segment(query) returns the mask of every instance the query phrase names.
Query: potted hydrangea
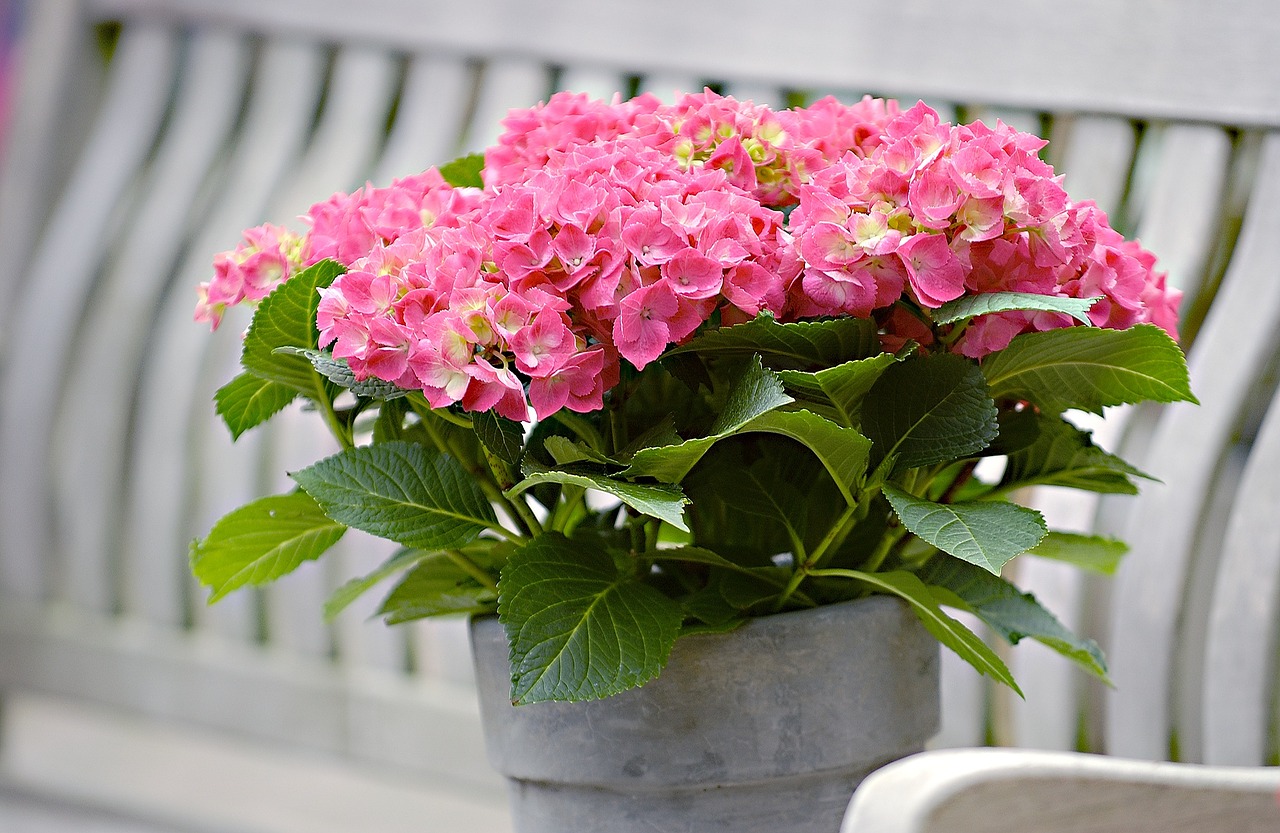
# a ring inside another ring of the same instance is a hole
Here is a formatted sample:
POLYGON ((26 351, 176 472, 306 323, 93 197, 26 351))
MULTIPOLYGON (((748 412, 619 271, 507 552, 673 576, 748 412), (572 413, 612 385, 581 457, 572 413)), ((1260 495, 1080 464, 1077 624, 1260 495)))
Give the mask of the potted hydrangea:
POLYGON ((351 526, 403 545, 383 567, 339 590, 330 614, 378 582, 395 580, 379 611, 392 623, 433 615, 471 614, 491 757, 511 779, 520 831, 665 829, 834 830, 852 785, 872 767, 920 747, 937 725, 936 641, 1016 690, 1001 658, 942 608, 970 611, 1005 639, 1036 638, 1105 679, 1102 654, 999 575, 1004 564, 1026 551, 1082 562, 1116 550, 1115 542, 1048 531, 1040 514, 1008 500, 1026 485, 1051 484, 1101 492, 1132 492, 1141 473, 1097 446, 1062 414, 1124 403, 1193 400, 1175 334, 1178 297, 1140 245, 1122 238, 1093 203, 1072 201, 1039 153, 1044 141, 1001 124, 947 125, 928 107, 867 98, 778 111, 704 91, 667 106, 649 96, 608 103, 566 93, 506 119, 504 136, 484 154, 312 206, 302 235, 267 225, 249 231, 201 289, 197 318, 216 326, 228 305, 257 304, 243 343, 243 373, 219 391, 216 408, 236 436, 302 397, 330 426, 338 452, 292 475, 298 489, 236 509, 191 549, 193 570, 218 598, 246 584, 269 581, 320 555, 351 526))

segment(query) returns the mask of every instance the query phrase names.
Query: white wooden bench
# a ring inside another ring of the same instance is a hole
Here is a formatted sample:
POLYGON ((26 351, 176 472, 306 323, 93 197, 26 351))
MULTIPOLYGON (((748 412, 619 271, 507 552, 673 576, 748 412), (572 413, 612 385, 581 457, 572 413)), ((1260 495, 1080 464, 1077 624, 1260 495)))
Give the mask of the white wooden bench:
POLYGON ((921 96, 953 117, 997 117, 1051 137, 1050 154, 1075 198, 1095 198, 1123 231, 1140 236, 1186 293, 1194 387, 1205 405, 1135 413, 1101 429, 1157 478, 1141 496, 1073 507, 1080 523, 1123 535, 1135 546, 1115 581, 1089 580, 1027 559, 1020 578, 1069 623, 1099 637, 1109 652, 1117 689, 1105 693, 1035 646, 1015 649, 1011 662, 1029 697, 1018 704, 947 660, 943 746, 999 743, 1255 765, 1273 762, 1280 529, 1274 522, 1280 468, 1261 452, 1280 441, 1280 408, 1272 408, 1280 286, 1280 64, 1269 57, 1280 15, 1260 0, 1135 2, 1030 0, 1013 11, 995 4, 763 2, 693 4, 676 0, 428 3, 401 0, 39 0, 33 10, 15 127, 0 186, 0 687, 63 695, 405 768, 477 790, 500 790, 483 760, 461 629, 449 624, 390 629, 366 622, 367 606, 325 626, 320 603, 338 582, 378 562, 383 549, 351 538, 340 553, 264 592, 243 592, 209 609, 187 575, 186 544, 226 510, 282 485, 283 472, 322 453, 317 423, 302 413, 233 445, 211 410, 212 391, 233 374, 240 321, 230 321, 213 337, 190 321, 194 283, 207 277, 211 253, 234 246, 241 228, 294 216, 333 191, 402 175, 486 145, 506 111, 567 87, 606 97, 614 91, 696 89, 708 81, 737 96, 780 105, 794 94, 921 96), (93 25, 118 21, 119 39, 104 76, 95 59, 93 25))

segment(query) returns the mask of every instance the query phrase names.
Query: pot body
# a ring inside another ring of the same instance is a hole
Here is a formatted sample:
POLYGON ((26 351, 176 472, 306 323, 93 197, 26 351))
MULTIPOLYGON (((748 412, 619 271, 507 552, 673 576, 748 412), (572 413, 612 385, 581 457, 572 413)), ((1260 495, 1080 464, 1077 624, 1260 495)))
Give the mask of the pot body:
POLYGON ((920 751, 939 725, 939 647, 902 602, 879 597, 755 619, 729 634, 692 635, 676 641, 669 663, 658 678, 641 687, 601 701, 511 706, 508 642, 496 617, 477 618, 471 625, 488 759, 508 780, 516 833, 835 833, 854 787, 871 771, 892 760, 920 751))

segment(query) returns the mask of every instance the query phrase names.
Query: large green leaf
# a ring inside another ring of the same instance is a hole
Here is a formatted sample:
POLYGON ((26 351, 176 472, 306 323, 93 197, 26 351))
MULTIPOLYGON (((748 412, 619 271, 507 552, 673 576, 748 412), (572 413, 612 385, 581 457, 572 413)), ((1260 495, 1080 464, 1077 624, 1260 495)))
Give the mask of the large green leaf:
POLYGON ((551 533, 535 539, 512 555, 500 577, 499 615, 511 644, 512 703, 523 704, 550 700, 579 701, 606 697, 638 686, 655 677, 666 663, 684 615, 680 605, 634 576, 619 572, 610 554, 551 533))
POLYGON ((1104 656, 1095 641, 1077 636, 1065 627, 1030 594, 1022 592, 1009 582, 978 567, 944 556, 932 558, 918 575, 926 584, 939 586, 956 595, 966 608, 1013 645, 1026 636, 1035 639, 1075 662, 1088 671, 1107 681, 1107 670, 1104 656))
POLYGON ((190 558, 192 572, 202 583, 211 588, 210 604, 245 585, 262 585, 289 573, 306 561, 316 559, 341 538, 347 527, 327 517, 313 499, 303 491, 285 495, 264 497, 231 512, 218 521, 205 539, 192 544, 190 558))
POLYGON ((1059 417, 1042 415, 1038 419, 1038 437, 1032 444, 1010 455, 1000 484, 1007 489, 1026 485, 1053 485, 1103 493, 1136 494, 1138 490, 1131 477, 1148 477, 1121 459, 1093 445, 1089 432, 1081 430, 1059 417))
POLYGON ((1028 400, 1044 411, 1058 413, 1073 408, 1099 413, 1106 406, 1147 401, 1165 402, 1196 401, 1190 389, 1186 361, 1174 340, 1158 326, 1143 324, 1124 331, 1076 327, 1019 335, 1003 350, 986 358, 982 366, 993 398, 1028 400))
POLYGON ((892 486, 885 486, 883 491, 904 526, 919 538, 947 553, 996 574, 1007 561, 1037 545, 1047 532, 1044 520, 1038 512, 1015 504, 993 501, 941 504, 919 498, 892 486))
POLYGON ((837 413, 841 424, 847 427, 858 427, 862 400, 883 371, 896 360, 892 354, 882 354, 871 358, 852 361, 811 373, 799 371, 781 371, 779 375, 788 389, 805 400, 827 405, 837 413))
POLYGON ((438 170, 447 183, 455 187, 464 187, 483 188, 483 182, 481 174, 484 164, 484 156, 481 152, 461 157, 443 165, 439 166, 438 170))
POLYGON ((348 581, 334 591, 324 605, 325 620, 331 621, 358 598, 378 584, 394 575, 407 569, 420 560, 427 556, 427 552, 411 548, 401 548, 371 572, 348 581))
POLYGON ((309 359, 303 356, 280 351, 280 348, 316 349, 318 337, 315 320, 319 299, 318 290, 327 286, 346 269, 335 261, 323 260, 301 271, 282 284, 263 300, 256 311, 245 337, 241 360, 245 369, 260 377, 286 385, 308 395, 315 395, 314 369, 309 359))
POLYGON ((1029 293, 1007 292, 993 292, 965 296, 945 304, 933 312, 931 316, 935 324, 946 324, 985 314, 1007 311, 1043 311, 1063 313, 1071 316, 1086 325, 1092 325, 1087 313, 1099 297, 1083 299, 1051 296, 1029 293))
POLYGON ((910 468, 960 459, 980 453, 998 434, 997 410, 989 394, 980 369, 969 360, 952 353, 908 358, 885 369, 862 400, 862 430, 873 443, 873 466, 892 456, 898 468, 910 468))
POLYGON ((801 411, 773 411, 756 418, 746 425, 742 431, 771 433, 789 437, 801 443, 818 457, 830 474, 847 502, 854 503, 863 478, 867 471, 871 442, 856 430, 843 427, 811 412, 801 411))
POLYGON ((427 549, 447 549, 461 546, 475 539, 483 530, 498 526, 494 512, 476 482, 455 459, 404 441, 348 449, 291 475, 323 508, 330 517, 374 535, 412 547, 427 549))
POLYGON ((1051 530, 1040 543, 1027 552, 1040 557, 1064 562, 1080 568, 1104 575, 1114 574, 1122 557, 1128 552, 1128 546, 1122 541, 1113 538, 1072 533, 1051 530))
POLYGON ((549 469, 526 462, 524 472, 525 478, 505 493, 510 497, 514 497, 531 488, 544 483, 556 483, 594 489, 613 495, 629 506, 646 515, 660 519, 683 531, 688 531, 683 509, 688 500, 678 486, 662 484, 640 484, 598 473, 584 472, 571 472, 549 469))
POLYGON ((820 321, 778 323, 771 315, 763 314, 751 321, 707 332, 680 346, 670 349, 666 355, 693 353, 705 356, 760 354, 768 366, 775 369, 788 368, 805 370, 833 366, 849 360, 870 357, 881 352, 875 322, 868 320, 847 317, 820 321))
POLYGON ((721 411, 712 425, 708 436, 691 439, 674 445, 664 445, 637 450, 633 455, 629 467, 623 474, 628 477, 649 476, 666 483, 679 483, 717 441, 741 431, 756 418, 793 401, 785 392, 778 375, 763 367, 759 357, 755 356, 745 367, 741 375, 732 386, 721 411))
POLYGON ((215 393, 216 410, 223 420, 235 440, 246 431, 262 423, 291 403, 297 397, 297 391, 285 385, 264 379, 249 373, 241 373, 215 393))
POLYGON ((498 597, 497 592, 491 587, 481 583, 445 553, 433 553, 421 558, 385 598, 378 611, 390 625, 437 615, 491 613, 495 611, 498 597))
POLYGON ((942 611, 938 597, 914 573, 899 571, 883 573, 868 573, 845 569, 825 569, 813 571, 813 576, 849 578, 862 583, 882 593, 898 596, 908 602, 924 626, 933 636, 984 675, 992 678, 1008 686, 1021 696, 1021 692, 1008 668, 998 655, 975 634, 962 624, 942 611))

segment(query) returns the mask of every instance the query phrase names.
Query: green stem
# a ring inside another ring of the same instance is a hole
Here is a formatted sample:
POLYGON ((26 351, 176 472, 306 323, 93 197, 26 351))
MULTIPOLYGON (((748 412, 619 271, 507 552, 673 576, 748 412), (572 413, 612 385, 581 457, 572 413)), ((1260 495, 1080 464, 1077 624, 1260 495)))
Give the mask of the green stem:
POLYGON ((497 482, 502 505, 509 507, 518 521, 525 527, 525 531, 534 537, 543 533, 543 527, 522 497, 509 497, 504 493, 514 485, 514 480, 506 464, 494 454, 481 442, 479 444, 487 464, 497 482))
POLYGON ((446 555, 461 569, 484 586, 496 592, 498 588, 497 583, 488 572, 483 569, 462 552, 454 549, 444 551, 446 555))
POLYGON ((338 417, 324 384, 324 379, 318 372, 312 371, 312 379, 316 394, 316 401, 324 415, 329 430, 344 450, 354 447, 354 441, 349 429, 338 417))
POLYGON ((893 548, 905 535, 906 529, 895 522, 894 526, 886 532, 869 558, 860 568, 863 572, 872 573, 877 571, 893 548))

